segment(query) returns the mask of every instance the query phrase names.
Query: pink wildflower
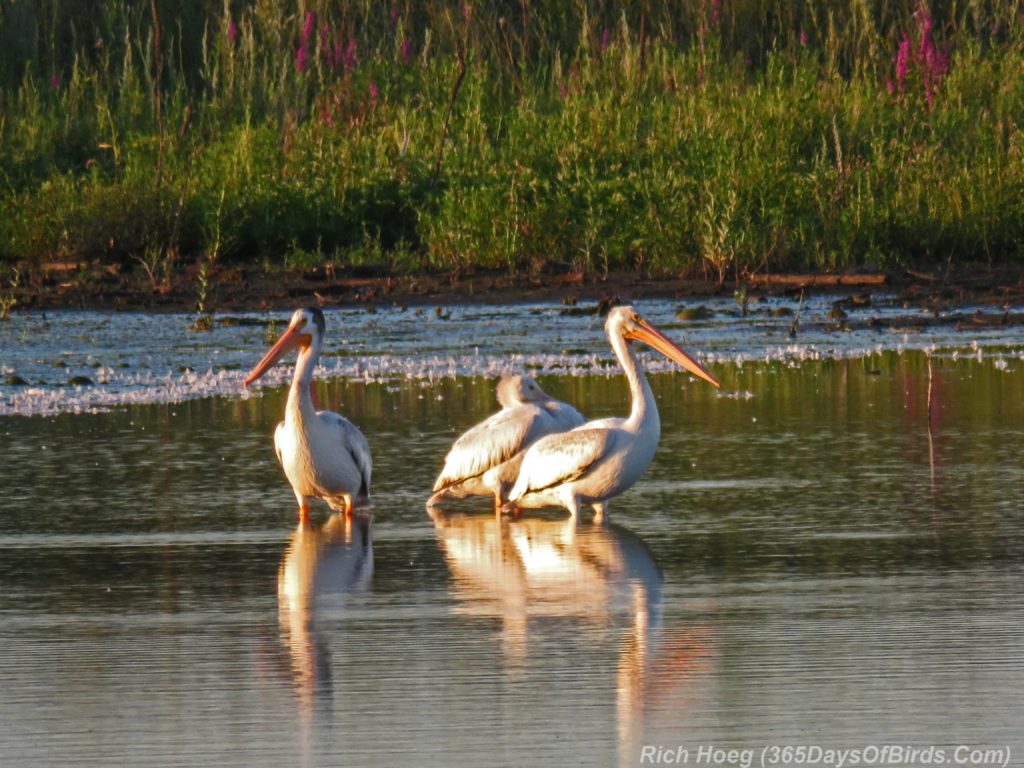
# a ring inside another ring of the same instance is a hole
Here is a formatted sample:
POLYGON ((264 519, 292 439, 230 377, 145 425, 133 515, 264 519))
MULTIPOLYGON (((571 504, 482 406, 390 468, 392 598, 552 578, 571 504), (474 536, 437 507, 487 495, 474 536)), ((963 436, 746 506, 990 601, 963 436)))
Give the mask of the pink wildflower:
POLYGON ((371 81, 368 87, 368 91, 371 103, 371 106, 376 104, 379 99, 380 93, 378 86, 375 82, 371 81))
POLYGON ((408 65, 411 58, 411 43, 408 37, 403 37, 400 48, 400 54, 403 65, 408 65))
POLYGON ((54 90, 59 90, 61 85, 61 81, 59 75, 55 72, 51 74, 50 82, 51 86, 54 90))
POLYGON ((917 10, 920 20, 920 40, 917 58, 918 65, 923 81, 926 103, 931 106, 940 82, 948 70, 948 53, 938 51, 932 38, 933 20, 930 14, 920 3, 917 10))
POLYGON ((312 34, 315 24, 315 14, 311 11, 307 11, 305 17, 300 39, 303 44, 308 44, 312 34))
POLYGON ((910 49, 911 45, 908 36, 904 35, 900 42, 897 54, 896 63, 896 89, 902 94, 905 89, 905 84, 910 62, 910 49))
POLYGON ((229 43, 233 44, 237 41, 239 31, 238 26, 233 18, 229 22, 226 33, 229 43))
POLYGON ((808 37, 807 33, 805 29, 801 28, 799 32, 799 42, 802 47, 806 47, 808 44, 808 37))
POLYGON ((312 11, 307 11, 300 37, 299 46, 296 53, 295 64, 298 71, 303 73, 308 69, 309 61, 309 45, 315 22, 315 18, 312 11))
POLYGON ((346 70, 353 70, 357 64, 357 46, 355 37, 351 36, 348 41, 344 57, 344 65, 346 70))
POLYGON ((328 64, 331 69, 336 71, 342 68, 344 60, 344 48, 340 37, 333 37, 330 43, 327 55, 328 64))
POLYGON ((610 46, 610 39, 611 35, 610 30, 607 26, 603 29, 600 48, 600 53, 603 54, 607 51, 610 46))

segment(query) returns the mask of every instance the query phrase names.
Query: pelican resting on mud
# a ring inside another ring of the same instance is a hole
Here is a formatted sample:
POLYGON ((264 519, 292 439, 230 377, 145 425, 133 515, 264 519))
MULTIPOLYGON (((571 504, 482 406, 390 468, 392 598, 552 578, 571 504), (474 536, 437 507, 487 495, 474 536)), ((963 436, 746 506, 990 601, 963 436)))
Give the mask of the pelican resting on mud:
POLYGON ((528 375, 503 376, 497 387, 497 396, 502 409, 469 430, 456 440, 446 457, 444 466, 434 485, 434 492, 427 503, 428 508, 435 506, 443 499, 459 499, 474 495, 494 496, 495 512, 500 513, 508 491, 516 479, 525 449, 544 436, 571 429, 585 422, 583 416, 572 407, 551 397, 528 375))
POLYGON ((354 507, 368 505, 372 465, 368 442, 359 428, 337 413, 316 410, 311 394, 312 376, 324 341, 325 319, 321 310, 312 307, 296 310, 286 331, 245 379, 246 388, 263 375, 284 355, 294 349, 300 350, 285 409, 284 419, 275 429, 274 440, 277 457, 296 496, 301 522, 308 522, 310 501, 314 498, 323 499, 332 508, 351 516, 354 507))
POLYGON ((562 506, 577 518, 581 506, 592 506, 597 520, 604 520, 607 501, 632 487, 651 462, 660 438, 660 420, 653 394, 636 356, 632 342, 643 342, 679 364, 692 374, 719 388, 719 383, 707 370, 653 327, 629 306, 620 306, 609 312, 605 328, 613 350, 625 372, 632 398, 631 414, 626 418, 609 418, 588 422, 570 431, 550 435, 540 439, 525 452, 517 479, 509 494, 506 509, 562 506))

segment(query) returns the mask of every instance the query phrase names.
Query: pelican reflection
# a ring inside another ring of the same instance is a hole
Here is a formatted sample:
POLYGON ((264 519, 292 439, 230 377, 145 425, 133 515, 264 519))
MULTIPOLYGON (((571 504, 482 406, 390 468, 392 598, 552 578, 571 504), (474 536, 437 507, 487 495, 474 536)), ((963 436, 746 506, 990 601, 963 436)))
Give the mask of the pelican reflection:
MULTIPOLYGON (((573 617, 595 628, 626 624, 631 630, 645 636, 658 621, 662 575, 648 547, 637 535, 617 525, 581 527, 575 519, 499 519, 491 516, 449 515, 434 509, 431 515, 454 582, 454 594, 462 614, 498 617, 502 623, 502 642, 506 661, 511 669, 525 661, 529 631, 529 620, 544 617, 573 617)), ((646 647, 646 642, 631 644, 639 648, 646 647)))
POLYGON ((278 598, 281 641, 290 654, 293 680, 301 712, 311 713, 332 699, 332 682, 329 648, 318 632, 316 617, 317 607, 351 592, 365 589, 369 584, 373 570, 372 518, 358 514, 347 518, 344 514, 334 514, 323 524, 300 523, 291 536, 278 572, 278 598))
POLYGON ((616 727, 621 765, 636 765, 650 727, 660 727, 666 714, 671 723, 682 722, 699 708, 702 684, 714 659, 714 640, 705 625, 663 626, 661 608, 663 577, 651 551, 640 537, 617 524, 581 526, 573 519, 497 519, 490 515, 446 515, 435 509, 432 513, 439 541, 453 578, 452 591, 460 614, 477 617, 494 617, 500 619, 502 651, 507 673, 515 675, 527 665, 566 664, 566 657, 534 657, 527 655, 531 634, 538 646, 567 630, 564 620, 553 626, 546 618, 571 619, 574 633, 614 638, 617 658, 614 666, 616 727), (649 722, 652 711, 659 715, 649 722))

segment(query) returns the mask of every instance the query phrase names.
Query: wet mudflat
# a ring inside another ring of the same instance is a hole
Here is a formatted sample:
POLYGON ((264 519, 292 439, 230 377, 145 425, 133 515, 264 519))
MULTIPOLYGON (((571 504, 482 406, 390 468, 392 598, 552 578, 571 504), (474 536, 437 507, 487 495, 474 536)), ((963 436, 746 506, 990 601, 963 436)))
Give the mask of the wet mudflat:
MULTIPOLYGON (((1024 755, 1024 653, 1024 364, 1013 339, 900 339, 850 344, 861 352, 823 353, 820 346, 775 353, 752 331, 710 341, 688 328, 683 345, 706 353, 724 388, 719 394, 663 367, 651 378, 663 421, 659 454, 639 485, 610 505, 611 526, 571 525, 556 511, 496 522, 486 502, 461 504, 431 518, 422 505, 452 438, 495 408, 489 366, 503 354, 530 354, 509 324, 503 340, 474 354, 460 347, 411 350, 387 371, 337 372, 318 386, 319 399, 349 416, 369 436, 375 461, 372 516, 347 521, 318 508, 311 527, 297 529, 293 497, 275 461, 270 436, 283 408, 282 388, 243 398, 234 379, 263 352, 260 337, 239 340, 221 374, 224 390, 175 402, 134 402, 146 386, 111 388, 122 401, 101 412, 2 416, 0 434, 5 456, 0 511, 0 763, 6 765, 641 765, 645 747, 686 748, 692 765, 701 746, 738 749, 807 744, 846 749, 892 744, 986 749, 1011 748, 1014 763, 1024 755), (454 377, 435 373, 433 358, 453 367, 454 377)), ((625 382, 597 370, 608 356, 598 324, 564 325, 536 367, 545 388, 593 418, 627 411, 625 382)), ((192 361, 156 358, 155 369, 176 379, 192 361)), ((115 380, 119 367, 95 352, 115 380)))

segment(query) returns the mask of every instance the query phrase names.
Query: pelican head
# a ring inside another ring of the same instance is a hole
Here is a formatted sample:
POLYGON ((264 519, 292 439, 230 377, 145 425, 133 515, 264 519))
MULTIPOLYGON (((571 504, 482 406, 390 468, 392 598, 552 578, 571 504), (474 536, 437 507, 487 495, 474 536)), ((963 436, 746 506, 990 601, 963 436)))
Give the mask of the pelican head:
POLYGON ((506 374, 502 376, 497 386, 497 399, 504 409, 527 403, 546 401, 550 398, 531 376, 524 374, 510 375, 506 374))
POLYGON ((274 364, 290 351, 297 348, 304 350, 311 348, 319 351, 325 332, 325 320, 322 311, 315 307, 307 307, 295 311, 284 333, 245 379, 244 386, 248 387, 267 372, 274 364))
POLYGON ((677 346, 659 331, 652 326, 630 306, 620 306, 610 310, 606 323, 606 331, 610 339, 621 338, 628 342, 641 341, 680 365, 690 373, 716 387, 721 387, 717 379, 693 358, 677 346))

